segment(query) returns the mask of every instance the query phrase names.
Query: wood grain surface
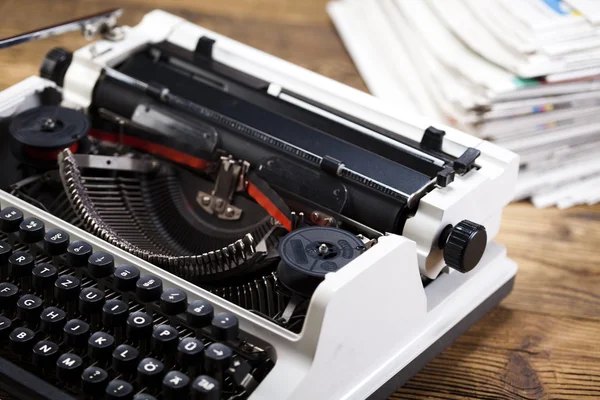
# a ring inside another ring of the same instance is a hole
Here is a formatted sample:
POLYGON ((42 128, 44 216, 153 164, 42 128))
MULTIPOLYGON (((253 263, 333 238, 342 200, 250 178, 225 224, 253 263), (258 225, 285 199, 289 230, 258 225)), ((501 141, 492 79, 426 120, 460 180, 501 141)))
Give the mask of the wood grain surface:
MULTIPOLYGON (((563 211, 555 209, 538 210, 526 203, 515 203, 506 208, 498 241, 507 246, 509 255, 517 261, 520 268, 514 291, 501 305, 485 317, 395 394, 392 399, 567 399, 600 398, 600 207, 578 207, 563 211)), ((124 7, 126 11, 121 23, 135 25, 145 13, 156 8, 164 9, 213 30, 360 89, 366 89, 325 12, 326 0, 220 0, 216 1, 166 0, 0 0, 0 36, 7 36, 112 7, 124 7)), ((0 51, 0 90, 36 72, 45 52, 56 45, 75 50, 86 42, 78 34, 69 34, 0 51)))

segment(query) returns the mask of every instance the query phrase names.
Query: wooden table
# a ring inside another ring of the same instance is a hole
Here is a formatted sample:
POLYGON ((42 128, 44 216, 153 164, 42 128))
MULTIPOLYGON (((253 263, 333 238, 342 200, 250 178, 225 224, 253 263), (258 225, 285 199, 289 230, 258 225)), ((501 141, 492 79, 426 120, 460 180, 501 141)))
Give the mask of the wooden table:
MULTIPOLYGON (((500 306, 484 318, 394 395, 393 399, 459 399, 470 398, 493 399, 565 399, 600 398, 600 207, 578 207, 563 211, 555 209, 537 210, 527 203, 517 203, 507 207, 498 241, 507 246, 509 255, 519 263, 520 269, 514 291, 500 306)), ((360 89, 365 87, 336 33, 325 12, 325 0, 103 0, 27 0, 1 0, 0 5, 0 36, 7 36, 111 7, 124 7, 127 11, 121 23, 133 25, 148 11, 159 8, 175 13, 191 21, 360 89)), ((45 52, 56 45, 74 50, 86 43, 78 34, 71 34, 0 51, 0 90, 36 72, 45 52)))

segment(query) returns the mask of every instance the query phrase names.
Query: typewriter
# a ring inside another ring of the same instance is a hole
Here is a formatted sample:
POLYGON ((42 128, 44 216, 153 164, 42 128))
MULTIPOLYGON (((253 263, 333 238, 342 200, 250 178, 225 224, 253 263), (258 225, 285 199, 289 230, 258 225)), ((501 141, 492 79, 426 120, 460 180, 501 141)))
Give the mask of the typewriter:
POLYGON ((518 156, 491 144, 384 104, 373 97, 159 10, 148 13, 136 27, 117 26, 119 9, 0 41, 2 47, 75 29, 99 39, 73 52, 58 47, 49 51, 41 63, 40 73, 0 92, 0 388, 18 399, 298 399, 349 399, 386 398, 511 292, 517 268, 501 246, 492 241, 499 229, 502 209, 511 200, 518 171, 518 156))

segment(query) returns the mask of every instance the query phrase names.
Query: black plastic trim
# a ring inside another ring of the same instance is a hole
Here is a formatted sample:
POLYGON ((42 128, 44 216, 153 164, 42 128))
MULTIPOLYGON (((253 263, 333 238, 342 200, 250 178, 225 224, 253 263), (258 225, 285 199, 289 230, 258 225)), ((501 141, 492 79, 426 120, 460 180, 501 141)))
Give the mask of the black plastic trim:
POLYGON ((213 47, 215 43, 215 40, 210 38, 206 36, 201 36, 198 41, 195 49, 195 53, 206 57, 212 59, 212 53, 213 47))

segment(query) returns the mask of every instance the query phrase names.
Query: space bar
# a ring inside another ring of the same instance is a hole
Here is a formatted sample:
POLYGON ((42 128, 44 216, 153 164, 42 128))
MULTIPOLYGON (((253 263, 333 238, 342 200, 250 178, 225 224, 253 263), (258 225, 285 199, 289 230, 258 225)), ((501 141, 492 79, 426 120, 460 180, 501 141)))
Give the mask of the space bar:
POLYGON ((30 400, 75 400, 74 398, 49 383, 12 363, 4 358, 0 357, 0 389, 15 397, 15 399, 30 400))

